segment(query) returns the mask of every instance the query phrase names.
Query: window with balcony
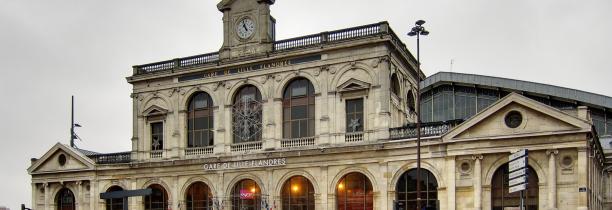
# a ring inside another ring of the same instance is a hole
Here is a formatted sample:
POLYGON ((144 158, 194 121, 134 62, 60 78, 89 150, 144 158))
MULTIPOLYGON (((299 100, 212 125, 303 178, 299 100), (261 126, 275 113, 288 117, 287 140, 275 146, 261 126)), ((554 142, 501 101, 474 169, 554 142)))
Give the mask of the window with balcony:
POLYGON ((214 132, 213 134, 214 124, 213 104, 211 96, 204 92, 196 92, 191 98, 188 105, 187 120, 187 147, 191 148, 204 147, 210 146, 214 145, 214 132))
POLYGON ((361 132, 365 129, 364 128, 363 98, 358 98, 360 99, 354 99, 346 100, 346 129, 347 133, 352 132, 361 132))
POLYGON ((315 124, 314 126, 315 110, 315 101, 314 88, 312 84, 309 80, 300 77, 299 79, 293 80, 286 88, 284 92, 282 106, 283 104, 283 138, 287 139, 292 138, 297 138, 310 137, 314 136, 315 124))
POLYGON ((232 107, 233 123, 232 121, 233 137, 234 143, 239 143, 261 141, 262 135, 262 99, 260 91, 254 85, 245 85, 239 89, 234 97, 234 101, 232 107))
POLYGON ((151 150, 154 151, 158 151, 163 150, 164 146, 163 129, 163 123, 161 122, 155 122, 150 124, 151 128, 151 150))

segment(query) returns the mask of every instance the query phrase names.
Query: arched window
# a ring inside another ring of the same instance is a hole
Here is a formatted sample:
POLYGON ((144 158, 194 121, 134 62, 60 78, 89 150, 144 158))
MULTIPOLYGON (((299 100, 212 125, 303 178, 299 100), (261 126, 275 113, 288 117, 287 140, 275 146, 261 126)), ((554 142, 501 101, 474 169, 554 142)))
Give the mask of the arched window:
MULTIPOLYGON (((508 207, 520 207, 520 192, 509 193, 509 182, 508 184, 509 173, 508 164, 506 163, 498 168, 494 173, 491 185, 491 200, 492 210, 502 210, 508 207)), ((528 180, 526 198, 525 202, 528 210, 538 210, 538 195, 539 191, 538 187, 538 177, 534 170, 530 167, 528 167, 528 180)))
MULTIPOLYGON (((417 197, 416 193, 417 183, 416 179, 417 171, 416 169, 411 169, 401 175, 396 186, 396 200, 398 205, 402 208, 407 210, 412 209, 416 209, 417 202, 417 197)), ((438 197, 437 192, 438 184, 436 179, 433 174, 429 171, 421 168, 420 173, 420 177, 421 189, 420 193, 421 201, 421 207, 428 207, 433 209, 437 209, 437 199, 438 197)))
MULTIPOLYGON (((117 198, 113 199, 106 199, 105 202, 106 210, 122 210, 123 208, 123 199, 121 198, 117 198)), ((105 192, 110 192, 123 191, 123 188, 119 186, 112 186, 105 192)))
POLYGON ((244 179, 239 182, 233 187, 231 196, 232 202, 232 210, 258 210, 262 209, 261 205, 261 191, 259 187, 255 181, 248 179, 244 179))
POLYGON ((261 94, 255 86, 251 85, 245 85, 239 89, 234 97, 233 110, 233 124, 232 126, 234 143, 250 142, 255 141, 261 141, 262 135, 262 103, 261 94))
POLYGON ((186 204, 187 210, 213 210, 213 196, 209 186, 202 182, 196 182, 191 184, 188 189, 186 195, 186 204))
POLYGON ((406 99, 407 107, 409 112, 416 112, 416 107, 415 98, 413 94, 412 90, 409 90, 406 99))
POLYGON ((391 92, 395 94, 395 95, 399 97, 401 96, 400 92, 399 77, 398 79, 397 74, 393 73, 391 77, 391 92))
POLYGON ((213 115, 213 103, 210 95, 204 92, 198 92, 192 96, 189 102, 188 108, 187 127, 187 135, 188 147, 202 147, 211 146, 214 144, 213 123, 214 116, 213 115))
POLYGON ((283 98, 283 138, 293 138, 310 137, 314 136, 315 101, 314 88, 311 82, 304 78, 300 78, 294 80, 285 88, 283 98))
POLYGON ((66 188, 62 188, 58 193, 56 197, 56 201, 57 207, 58 210, 75 210, 75 199, 74 195, 72 191, 66 188))
POLYGON ((152 194, 147 196, 145 196, 144 201, 145 210, 166 210, 168 207, 168 195, 164 187, 158 184, 154 184, 147 187, 151 189, 152 189, 152 194))
POLYGON ((306 178, 302 176, 294 176, 285 182, 282 188, 281 196, 282 202, 282 209, 287 210, 314 210, 315 208, 314 189, 312 183, 306 178))
POLYGON ((337 210, 352 210, 356 209, 363 210, 373 210, 373 190, 372 185, 369 179, 363 174, 354 172, 346 175, 339 181, 336 187, 336 192, 337 210))

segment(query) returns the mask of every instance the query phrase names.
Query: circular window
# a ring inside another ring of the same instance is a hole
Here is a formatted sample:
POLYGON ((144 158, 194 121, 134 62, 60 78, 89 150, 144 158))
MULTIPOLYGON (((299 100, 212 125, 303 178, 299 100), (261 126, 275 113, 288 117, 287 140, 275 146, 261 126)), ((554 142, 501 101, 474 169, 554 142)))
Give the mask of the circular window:
POLYGON ((510 111, 505 117, 505 125, 511 128, 516 128, 520 126, 522 122, 523 118, 521 113, 517 111, 510 111))
POLYGON ((561 160, 561 166, 566 169, 571 167, 573 163, 573 158, 570 156, 564 156, 561 160))
POLYGON ((64 154, 60 154, 58 158, 58 164, 59 162, 60 166, 64 166, 65 165, 67 160, 65 155, 64 154))
POLYGON ((471 167, 470 163, 466 162, 462 162, 464 163, 461 163, 459 169, 460 167, 460 172, 464 174, 468 174, 470 172, 471 168, 471 167))

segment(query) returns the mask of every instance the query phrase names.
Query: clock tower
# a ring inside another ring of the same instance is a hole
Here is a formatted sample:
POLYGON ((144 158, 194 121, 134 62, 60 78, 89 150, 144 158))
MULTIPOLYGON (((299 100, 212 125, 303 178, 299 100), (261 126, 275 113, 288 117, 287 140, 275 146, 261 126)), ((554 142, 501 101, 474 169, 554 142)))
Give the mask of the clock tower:
POLYGON ((270 5, 274 4, 275 0, 223 0, 216 6, 223 14, 224 37, 223 45, 220 50, 220 59, 225 60, 254 55, 261 55, 272 50, 272 46, 275 38, 275 21, 270 12, 270 5))

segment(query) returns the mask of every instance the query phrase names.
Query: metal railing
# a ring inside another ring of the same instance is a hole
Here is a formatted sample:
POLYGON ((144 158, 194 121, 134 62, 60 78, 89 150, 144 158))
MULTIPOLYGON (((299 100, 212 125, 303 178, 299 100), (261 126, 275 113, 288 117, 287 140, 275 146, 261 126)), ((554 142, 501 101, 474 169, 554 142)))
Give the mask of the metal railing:
MULTIPOLYGON (((458 120, 454 120, 437 122, 421 123, 421 137, 440 136, 444 134, 464 121, 460 119, 456 119, 458 120)), ((405 139, 416 138, 417 134, 416 124, 410 124, 402 127, 392 128, 389 129, 390 135, 390 139, 394 140, 395 139, 405 139)))
POLYGON ((213 63, 219 61, 219 52, 214 52, 205 54, 170 60, 147 64, 136 66, 134 66, 135 72, 137 74, 144 74, 162 71, 165 70, 169 70, 182 67, 186 67, 198 65, 202 64, 213 63))
POLYGON ((252 142, 240 143, 234 144, 230 146, 231 152, 239 152, 246 151, 261 150, 262 148, 262 142, 260 141, 256 142, 252 142))
POLYGON ((91 159, 97 164, 112 164, 127 163, 131 162, 131 152, 120 152, 118 153, 98 154, 87 156, 91 159))
POLYGON ((210 146, 206 147, 198 147, 186 148, 185 151, 185 155, 188 156, 195 156, 211 154, 213 153, 213 146, 210 146))
POLYGON ((281 142, 281 148, 285 148, 298 147, 315 145, 315 137, 302 137, 302 138, 282 139, 281 142))
POLYGON ((345 142, 359 142, 364 141, 364 132, 350 132, 345 134, 345 142))
MULTIPOLYGON (((309 47, 313 47, 345 41, 385 35, 389 35, 391 42, 399 47, 403 54, 414 59, 406 47, 395 33, 390 28, 387 22, 378 23, 360 26, 338 30, 309 35, 277 41, 273 42, 273 51, 282 51, 291 50, 309 47)), ((220 60, 218 52, 214 52, 205 54, 170 60, 134 66, 134 75, 145 74, 167 70, 173 70, 179 68, 214 63, 218 64, 220 60)))

